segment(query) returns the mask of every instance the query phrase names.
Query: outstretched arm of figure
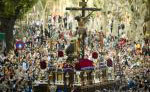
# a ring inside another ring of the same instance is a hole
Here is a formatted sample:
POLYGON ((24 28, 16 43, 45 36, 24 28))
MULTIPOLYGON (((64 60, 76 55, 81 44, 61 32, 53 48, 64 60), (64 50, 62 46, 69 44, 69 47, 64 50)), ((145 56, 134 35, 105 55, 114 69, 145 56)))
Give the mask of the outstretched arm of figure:
POLYGON ((87 15, 87 16, 83 18, 84 23, 87 23, 88 19, 90 19, 88 18, 92 16, 90 15, 92 15, 94 11, 92 11, 92 12, 87 15))

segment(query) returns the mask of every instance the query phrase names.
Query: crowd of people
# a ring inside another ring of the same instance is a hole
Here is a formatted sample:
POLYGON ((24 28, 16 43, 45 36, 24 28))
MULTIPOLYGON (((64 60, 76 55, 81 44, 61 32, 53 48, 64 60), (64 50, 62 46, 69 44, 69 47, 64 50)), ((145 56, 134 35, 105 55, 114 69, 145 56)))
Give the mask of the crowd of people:
MULTIPOLYGON (((66 21, 68 17, 56 17, 51 17, 49 21, 48 28, 43 30, 42 25, 38 25, 36 24, 32 25, 28 25, 25 32, 26 36, 21 38, 16 38, 16 42, 21 41, 25 43, 24 49, 20 50, 16 48, 10 53, 6 54, 5 52, 0 54, 0 92, 32 92, 32 84, 36 81, 40 80, 43 75, 45 76, 45 79, 48 79, 49 74, 48 71, 53 65, 56 68, 63 68, 63 64, 67 61, 67 57, 65 53, 63 58, 58 56, 58 51, 65 51, 71 42, 72 38, 78 37, 78 31, 72 31, 73 22, 72 24, 70 21, 69 25, 66 21), (40 66, 42 61, 46 63, 45 67, 40 66)), ((127 38, 120 38, 116 36, 108 35, 105 34, 101 31, 91 31, 87 30, 87 35, 85 39, 85 56, 94 62, 95 67, 98 67, 99 63, 104 61, 106 64, 108 59, 111 59, 114 71, 115 79, 117 79, 117 76, 120 76, 120 80, 124 75, 127 83, 128 82, 130 83, 126 86, 122 87, 123 91, 125 87, 129 89, 132 88, 134 89, 143 88, 148 91, 150 80, 149 76, 150 74, 150 62, 149 58, 150 52, 150 44, 147 40, 146 43, 143 39, 137 42, 131 41, 127 38), (95 59, 91 56, 93 52, 98 52, 99 57, 95 59), (120 71, 115 71, 115 68, 117 64, 120 66, 120 71)), ((77 60, 72 60, 74 64, 77 60)), ((19 30, 17 29, 14 31, 16 32, 19 30)))

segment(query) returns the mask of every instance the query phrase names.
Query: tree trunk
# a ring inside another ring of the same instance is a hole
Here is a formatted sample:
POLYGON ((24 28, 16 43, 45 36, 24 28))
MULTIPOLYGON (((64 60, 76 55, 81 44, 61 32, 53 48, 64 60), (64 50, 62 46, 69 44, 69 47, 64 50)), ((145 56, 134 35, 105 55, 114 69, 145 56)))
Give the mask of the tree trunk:
POLYGON ((5 34, 6 48, 7 53, 8 53, 12 50, 14 49, 14 40, 13 31, 16 19, 11 18, 9 19, 4 18, 0 18, 1 25, 0 26, 0 32, 6 33, 5 34))
POLYGON ((145 38, 146 38, 150 40, 150 0, 148 0, 147 5, 147 13, 145 17, 145 28, 146 26, 145 33, 145 38))

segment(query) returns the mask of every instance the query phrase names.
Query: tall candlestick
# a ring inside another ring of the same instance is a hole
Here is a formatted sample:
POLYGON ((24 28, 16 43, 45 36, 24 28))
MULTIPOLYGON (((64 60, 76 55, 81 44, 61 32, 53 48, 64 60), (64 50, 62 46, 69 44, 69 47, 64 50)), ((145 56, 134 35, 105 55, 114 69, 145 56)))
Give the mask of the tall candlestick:
POLYGON ((93 84, 97 81, 94 80, 96 80, 95 76, 95 72, 93 71, 91 75, 92 75, 92 82, 93 84))
POLYGON ((69 85, 69 73, 67 71, 65 78, 66 76, 66 84, 69 85))
POLYGON ((62 79, 61 83, 64 84, 64 72, 62 72, 62 79))
POLYGON ((100 71, 100 82, 102 82, 102 77, 103 79, 102 75, 102 71, 100 71))
POLYGON ((59 83, 58 82, 57 77, 57 71, 55 71, 55 84, 59 83))
POLYGON ((84 85, 88 84, 87 83, 87 73, 85 71, 83 76, 84 78, 83 86, 84 85))
POLYGON ((49 79, 50 84, 53 84, 53 76, 52 72, 50 72, 49 79))
POLYGON ((75 75, 77 78, 76 77, 77 80, 76 85, 82 86, 81 85, 81 80, 80 75, 80 71, 77 71, 75 75))

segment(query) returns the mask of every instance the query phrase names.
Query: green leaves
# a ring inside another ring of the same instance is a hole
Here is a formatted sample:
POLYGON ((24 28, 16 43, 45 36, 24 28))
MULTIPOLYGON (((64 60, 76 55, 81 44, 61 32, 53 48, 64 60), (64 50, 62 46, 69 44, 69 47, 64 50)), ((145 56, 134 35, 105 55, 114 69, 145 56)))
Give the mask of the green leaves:
POLYGON ((1 1, 0 2, 0 17, 4 18, 8 18, 12 17, 17 18, 23 16, 27 11, 31 9, 34 4, 38 2, 38 0, 3 0, 1 1))
POLYGON ((95 0, 94 5, 96 8, 100 8, 102 6, 102 2, 99 0, 95 0))
POLYGON ((42 2, 42 6, 46 6, 47 0, 39 0, 42 2))
POLYGON ((1 7, 0 16, 0 17, 4 17, 5 15, 5 17, 9 15, 12 15, 14 13, 15 7, 12 0, 2 0, 1 3, 0 9, 1 7))

